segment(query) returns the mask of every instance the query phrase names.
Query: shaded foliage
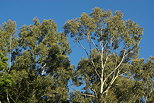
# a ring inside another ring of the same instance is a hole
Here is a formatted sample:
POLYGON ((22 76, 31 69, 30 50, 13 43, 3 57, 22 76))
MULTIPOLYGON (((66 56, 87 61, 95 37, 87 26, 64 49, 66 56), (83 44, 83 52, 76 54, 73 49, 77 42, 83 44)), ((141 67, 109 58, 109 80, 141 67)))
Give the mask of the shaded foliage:
MULTIPOLYGON (((3 37, 5 37, 0 39, 3 43, 1 46, 0 50, 9 58, 8 63, 8 71, 4 72, 3 73, 10 76, 11 79, 7 79, 8 77, 4 77, 4 75, 3 76, 5 80, 11 82, 11 84, 8 84, 9 86, 5 83, 2 84, 2 87, 7 88, 7 93, 4 94, 4 100, 2 99, 3 102, 15 102, 21 103, 26 102, 24 103, 45 102, 53 102, 57 103, 58 102, 67 101, 68 95, 67 96, 68 90, 67 84, 71 74, 72 74, 72 67, 71 67, 69 59, 67 55, 70 53, 70 50, 68 42, 66 36, 61 33, 57 33, 57 27, 55 23, 51 20, 43 20, 41 24, 38 19, 34 17, 34 24, 32 25, 27 26, 25 25, 20 28, 20 32, 14 36, 15 31, 12 31, 16 28, 14 23, 10 20, 2 26, 1 35, 3 37), (5 32, 8 36, 6 37, 5 32), (9 40, 7 39, 10 38, 9 40)), ((4 67, 7 68, 6 64, 0 62, 2 70, 4 67)), ((1 62, 5 61, 5 58, 2 57, 1 62)))

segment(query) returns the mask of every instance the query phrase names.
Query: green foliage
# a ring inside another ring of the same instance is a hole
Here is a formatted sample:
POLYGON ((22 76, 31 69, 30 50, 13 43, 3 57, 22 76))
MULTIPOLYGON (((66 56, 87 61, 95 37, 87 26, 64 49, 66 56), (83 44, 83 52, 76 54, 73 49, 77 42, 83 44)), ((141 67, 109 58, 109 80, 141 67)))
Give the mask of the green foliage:
POLYGON ((0 52, 0 71, 5 70, 7 68, 7 64, 6 61, 9 60, 5 57, 4 56, 2 52, 0 52))
POLYGON ((16 31, 16 23, 10 20, 7 20, 9 21, 2 24, 4 25, 0 26, 0 50, 3 54, 4 52, 5 57, 9 51, 10 52, 11 47, 13 46, 11 42, 13 37, 16 35, 14 35, 16 31))
POLYGON ((5 72, 1 73, 0 74, 0 99, 1 101, 5 101, 7 97, 7 92, 8 94, 9 89, 12 85, 12 76, 9 74, 5 72))
POLYGON ((154 100, 154 61, 153 57, 150 57, 146 62, 142 57, 141 59, 137 59, 133 60, 132 64, 132 68, 131 71, 134 76, 133 77, 136 81, 140 81, 142 85, 142 89, 140 86, 140 90, 143 94, 142 95, 145 99, 145 100, 149 102, 153 102, 154 100))
POLYGON ((112 12, 103 10, 99 8, 94 8, 91 14, 84 13, 83 12, 79 18, 68 20, 64 26, 64 33, 58 33, 56 23, 52 20, 44 20, 41 22, 36 18, 33 19, 34 24, 21 26, 19 33, 16 33, 16 23, 10 20, 2 24, 0 28, 0 102, 5 103, 132 103, 145 102, 152 103, 154 100, 154 57, 150 57, 146 62, 144 59, 138 59, 139 43, 142 38, 143 30, 138 24, 130 20, 123 20, 123 15, 120 11, 112 12), (82 47, 87 55, 87 58, 82 58, 79 62, 77 68, 72 67, 68 56, 71 52, 66 35, 69 35, 82 47), (75 86, 80 88, 80 90, 76 90, 75 86), (68 90, 73 90, 72 92, 68 90))
POLYGON ((35 24, 27 26, 25 25, 20 28, 20 32, 14 37, 15 29, 15 23, 10 20, 6 24, 5 22, 0 32, 1 37, 0 40, 4 43, 1 45, 1 49, 9 59, 8 64, 5 63, 6 59, 1 54, 0 65, 2 71, 5 67, 9 66, 8 72, 2 72, 2 79, 1 86, 4 90, 1 99, 2 102, 21 103, 50 102, 54 103, 67 101, 68 95, 67 96, 68 90, 67 84, 72 72, 72 68, 68 56, 67 56, 70 52, 69 44, 66 37, 63 33, 57 33, 57 28, 56 24, 51 20, 43 20, 41 24, 38 19, 36 18, 33 20, 35 24), (1 38, 7 36, 5 39, 1 38))
POLYGON ((73 79, 76 85, 83 87, 81 91, 79 91, 72 93, 72 101, 77 102, 81 101, 84 102, 108 103, 112 102, 119 103, 132 103, 142 101, 142 102, 146 101, 151 102, 152 100, 150 99, 153 92, 153 75, 154 77, 152 63, 151 61, 145 62, 144 61, 140 62, 134 62, 135 59, 138 58, 139 44, 143 33, 143 29, 139 25, 134 22, 130 20, 123 20, 123 14, 119 11, 114 12, 109 11, 105 11, 99 8, 94 8, 92 13, 88 14, 83 12, 80 17, 72 20, 68 20, 64 26, 65 33, 67 34, 77 42, 85 52, 88 58, 84 58, 79 61, 78 66, 76 70, 76 77, 73 79), (142 68, 148 68, 143 70, 142 68))
POLYGON ((43 96, 48 96, 46 97, 51 98, 51 96, 50 96, 52 93, 51 87, 53 86, 53 80, 48 76, 43 77, 41 76, 36 76, 34 72, 30 71, 32 72, 26 72, 25 70, 19 71, 13 70, 11 73, 13 81, 13 85, 9 89, 9 95, 11 99, 12 102, 16 102, 21 103, 25 102, 26 103, 30 103, 42 101, 43 102, 48 101, 44 99, 46 98, 43 98, 43 96))
POLYGON ((9 89, 12 85, 12 79, 11 81, 12 78, 10 77, 13 77, 6 72, 7 68, 7 62, 6 64, 7 58, 5 57, 4 56, 2 52, 0 52, 0 100, 5 100, 6 99, 6 95, 8 91, 8 87, 9 89))

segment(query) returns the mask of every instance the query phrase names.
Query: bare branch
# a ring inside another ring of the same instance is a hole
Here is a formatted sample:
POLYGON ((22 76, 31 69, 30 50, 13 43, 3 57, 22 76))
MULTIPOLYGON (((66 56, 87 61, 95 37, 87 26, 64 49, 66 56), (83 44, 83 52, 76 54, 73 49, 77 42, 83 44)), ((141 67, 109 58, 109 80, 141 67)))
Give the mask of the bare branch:
POLYGON ((107 88, 103 93, 103 94, 107 92, 108 92, 108 91, 111 87, 112 85, 119 75, 119 71, 120 73, 119 69, 117 73, 115 77, 114 75, 112 79, 110 82, 110 84, 107 88))
MULTIPOLYGON (((101 79, 101 87, 100 91, 101 95, 103 93, 104 81, 103 83, 104 79, 104 66, 105 68, 103 61, 104 55, 103 51, 104 53, 104 49, 107 44, 106 42, 104 46, 103 45, 101 41, 100 45, 102 48, 101 61, 101 68, 102 66, 101 76, 100 81, 101 79)), ((104 62, 107 62, 108 57, 107 59, 106 57, 106 61, 104 62)), ((107 63, 105 63, 105 64, 106 64, 107 63)))
POLYGON ((43 70, 46 65, 46 62, 42 67, 43 70))
MULTIPOLYGON (((100 78, 100 76, 97 71, 96 68, 95 63, 94 65, 93 59, 92 61, 90 57, 90 60, 92 64, 95 69, 95 71, 99 78, 100 78)), ((89 55, 89 54, 85 47, 78 41, 78 44, 83 48, 87 55, 88 57, 89 55)))
POLYGON ((128 54, 124 54, 126 53, 126 50, 125 50, 122 58, 119 64, 118 65, 115 69, 115 70, 119 68, 119 67, 122 63, 124 59, 128 54))
POLYGON ((78 41, 77 41, 79 45, 83 48, 87 55, 88 57, 89 55, 89 54, 85 47, 78 41))
POLYGON ((96 95, 96 99, 98 97, 97 94, 96 90, 91 87, 90 88, 94 93, 96 95))
POLYGON ((107 56, 104 64, 104 68, 105 68, 108 58, 108 56, 107 56))
POLYGON ((119 76, 115 76, 117 77, 113 78, 110 84, 107 88, 103 93, 103 94, 108 92, 108 91, 111 87, 114 82, 117 78, 119 76))
POLYGON ((120 62, 115 68, 104 80, 104 83, 117 69, 119 68, 122 63, 124 59, 128 54, 124 54, 127 52, 125 51, 123 56, 120 62))
POLYGON ((89 94, 82 94, 83 96, 94 97, 96 96, 89 94))
POLYGON ((95 71, 99 78, 101 78, 97 70, 96 71, 96 67, 92 59, 91 62, 93 66, 95 69, 95 71))
POLYGON ((14 103, 16 103, 14 99, 8 94, 9 98, 10 97, 14 103))
POLYGON ((99 49, 96 45, 92 39, 91 40, 91 41, 94 46, 97 50, 100 55, 100 50, 99 49))
POLYGON ((124 54, 120 62, 118 65, 119 66, 115 66, 117 67, 104 79, 103 83, 105 83, 108 78, 114 73, 115 73, 115 72, 118 68, 117 74, 116 72, 116 76, 113 76, 112 81, 111 79, 110 84, 107 88, 103 93, 103 94, 107 92, 108 92, 108 91, 111 87, 112 85, 119 75, 119 72, 123 69, 118 69, 122 63, 124 59, 128 54, 125 54, 126 53, 126 49, 124 53, 124 54))
POLYGON ((7 99, 8 103, 10 103, 8 92, 7 93, 7 99))
POLYGON ((79 91, 75 89, 70 86, 70 88, 74 90, 75 91, 77 91, 75 92, 82 96, 95 97, 94 95, 88 94, 84 94, 79 91))

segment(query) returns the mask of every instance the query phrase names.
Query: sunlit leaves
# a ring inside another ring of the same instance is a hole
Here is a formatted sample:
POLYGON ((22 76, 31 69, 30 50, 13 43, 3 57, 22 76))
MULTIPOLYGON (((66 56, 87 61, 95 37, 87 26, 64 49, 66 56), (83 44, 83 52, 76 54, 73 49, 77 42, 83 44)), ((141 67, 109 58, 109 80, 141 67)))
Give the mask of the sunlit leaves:
MULTIPOLYGON (((81 16, 75 19, 69 20, 65 23, 64 27, 65 33, 75 40, 87 54, 87 58, 79 60, 78 66, 76 70, 76 78, 74 79, 77 86, 82 85, 84 92, 80 94, 92 94, 95 98, 91 98, 91 102, 111 102, 115 101, 120 102, 125 102, 130 100, 130 102, 135 102, 140 99, 143 94, 142 90, 140 91, 141 82, 135 81, 135 82, 128 78, 131 74, 131 61, 133 58, 137 58, 138 54, 140 40, 143 33, 143 29, 139 25, 134 22, 130 20, 123 20, 123 14, 119 11, 112 12, 111 10, 106 11, 99 8, 94 8, 91 14, 83 13, 82 12, 81 16), (132 88, 138 88, 139 91, 132 100, 131 97, 134 91, 129 91, 134 89, 132 88), (120 87, 115 86, 116 82, 120 87), (122 93, 125 93, 125 96, 122 96, 122 93), (86 43, 86 46, 81 43, 86 43), (140 86, 136 85, 140 83, 140 86)), ((90 97, 79 96, 79 94, 74 94, 74 98, 78 98, 78 100, 85 100, 90 97)), ((138 68, 140 67, 135 67, 138 68)))

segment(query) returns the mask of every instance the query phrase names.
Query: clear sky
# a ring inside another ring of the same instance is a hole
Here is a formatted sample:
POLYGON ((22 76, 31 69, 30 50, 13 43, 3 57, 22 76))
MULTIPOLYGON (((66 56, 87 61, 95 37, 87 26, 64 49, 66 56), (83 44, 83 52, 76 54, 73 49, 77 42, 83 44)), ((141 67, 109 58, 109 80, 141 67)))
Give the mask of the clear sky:
MULTIPOLYGON (((62 27, 67 20, 78 17, 80 16, 82 12, 85 12, 90 13, 94 7, 99 7, 105 10, 110 10, 114 11, 117 10, 121 10, 124 14, 124 19, 130 19, 134 21, 144 28, 144 33, 143 38, 141 41, 140 48, 141 46, 140 53, 139 57, 147 58, 150 56, 154 56, 154 0, 0 0, 0 24, 10 19, 17 22, 17 24, 18 28, 25 24, 28 25, 33 23, 32 20, 35 16, 41 20, 46 19, 52 19, 57 23, 58 27, 58 31, 63 31, 62 27)), ((71 40, 69 40, 71 44, 72 52, 70 56, 71 62, 74 64, 76 64, 80 58, 85 56, 85 55, 81 49, 75 44, 73 44, 71 40)))

